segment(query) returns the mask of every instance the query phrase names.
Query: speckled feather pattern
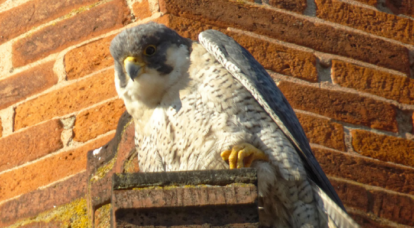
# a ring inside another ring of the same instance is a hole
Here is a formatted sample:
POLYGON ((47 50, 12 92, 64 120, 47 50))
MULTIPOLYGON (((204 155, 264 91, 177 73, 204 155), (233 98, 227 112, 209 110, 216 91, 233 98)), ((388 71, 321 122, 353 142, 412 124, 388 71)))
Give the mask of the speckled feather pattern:
POLYGON ((252 166, 258 168, 260 181, 260 194, 265 198, 276 200, 263 200, 265 209, 261 216, 269 220, 266 225, 274 225, 278 227, 300 227, 306 224, 318 227, 319 219, 311 186, 308 180, 300 158, 291 143, 280 129, 241 83, 234 78, 222 65, 199 44, 194 44, 191 59, 195 59, 201 63, 190 69, 191 87, 185 96, 175 100, 167 99, 162 101, 159 107, 154 110, 152 117, 146 127, 150 129, 150 133, 144 136, 136 132, 136 142, 140 169, 144 172, 213 169, 225 169, 229 166, 220 158, 220 153, 239 143, 245 142, 253 145, 269 155, 272 166, 265 162, 255 162, 252 166), (277 214, 277 221, 272 221, 275 214, 277 214), (275 208, 282 205, 282 208, 275 208))
POLYGON ((123 32, 115 38, 111 45, 111 53, 116 56, 115 60, 119 67, 123 57, 131 54, 139 56, 144 47, 152 42, 160 43, 162 49, 156 59, 173 68, 172 72, 166 75, 150 67, 136 81, 132 81, 123 74, 122 68, 115 68, 115 83, 118 93, 123 99, 128 112, 133 116, 135 124, 135 140, 140 171, 145 172, 199 170, 206 169, 228 169, 228 164, 222 160, 220 153, 240 143, 249 143, 268 155, 270 162, 256 161, 251 166, 257 169, 259 182, 260 225, 271 227, 359 227, 343 210, 343 206, 312 153, 304 133, 291 107, 262 66, 243 48, 232 39, 217 31, 211 30, 203 32, 198 36, 201 44, 184 39, 164 26, 153 23, 148 23, 123 32), (137 51, 131 52, 125 40, 145 37, 142 42, 137 41, 137 51), (151 39, 151 35, 158 38, 151 39))

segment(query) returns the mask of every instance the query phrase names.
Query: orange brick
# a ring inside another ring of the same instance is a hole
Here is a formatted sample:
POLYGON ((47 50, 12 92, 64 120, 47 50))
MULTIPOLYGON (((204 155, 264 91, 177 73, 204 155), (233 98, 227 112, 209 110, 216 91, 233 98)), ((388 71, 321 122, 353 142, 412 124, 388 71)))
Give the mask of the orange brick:
POLYGON ((80 81, 26 102, 18 106, 15 111, 15 117, 14 122, 15 130, 32 125, 57 116, 62 116, 89 106, 109 98, 116 96, 115 86, 113 78, 114 72, 112 68, 111 70, 107 70, 84 80, 80 81))
POLYGON ((304 114, 296 113, 297 116, 303 128, 310 143, 320 144, 328 147, 340 150, 345 151, 344 137, 344 133, 342 125, 325 119, 319 118, 304 114))
POLYGON ((299 13, 303 13, 303 12, 306 8, 307 5, 306 0, 269 0, 269 2, 268 4, 275 7, 299 13))
POLYGON ((74 129, 74 140, 80 142, 85 142, 109 131, 116 129, 119 119, 125 110, 124 102, 120 98, 114 101, 110 101, 96 107, 83 111, 77 115, 75 124, 74 129))
MULTIPOLYGON (((54 184, 45 188, 36 190, 32 192, 23 195, 15 199, 6 202, 0 205, 0 227, 5 227, 10 225, 21 219, 25 218, 34 217, 40 213, 51 210, 55 207, 69 203, 74 200, 83 197, 87 191, 87 182, 89 178, 86 172, 82 172, 75 175, 66 180, 54 184)), ((43 228, 46 226, 40 226, 43 228)))
POLYGON ((414 36, 414 21, 410 19, 397 16, 383 12, 354 5, 337 0, 316 0, 317 10, 317 17, 326 20, 348 26, 371 33, 410 44, 414 44, 414 39, 411 38, 414 36))
POLYGON ((0 44, 1 44, 15 37, 28 31, 32 28, 39 25, 62 16, 68 13, 72 10, 98 1, 99 0, 74 0, 66 1, 44 0, 33 0, 31 1, 11 9, 0 14, 0 34, 2 34, 0 37, 0 44))
POLYGON ((53 71, 53 66, 54 62, 53 61, 46 63, 30 69, 18 74, 0 81, 0 110, 9 106, 30 96, 45 90, 56 84, 58 80, 56 76, 53 71), (27 79, 30 78, 30 80, 27 79))
POLYGON ((372 213, 378 217, 388 219, 394 222, 410 226, 414 225, 414 220, 412 219, 414 215, 414 201, 413 197, 406 195, 401 195, 390 192, 378 190, 366 189, 366 187, 336 180, 330 180, 342 201, 347 206, 356 208, 362 211, 372 213))
POLYGON ((392 10, 395 14, 404 14, 409 16, 414 17, 414 1, 412 0, 386 0, 385 2, 386 6, 392 10))
POLYGON ((414 83, 414 79, 412 79, 373 69, 359 66, 337 60, 332 60, 332 73, 333 81, 343 87, 353 88, 357 90, 373 94, 397 101, 401 103, 410 104, 414 104, 414 83))
POLYGON ((264 68, 283 74, 303 79, 312 82, 318 82, 318 77, 316 67, 316 57, 311 53, 292 49, 285 46, 269 42, 263 40, 240 34, 229 32, 225 32, 238 42, 242 46, 248 50, 253 56, 264 68))
POLYGON ((356 222, 362 227, 367 228, 395 228, 395 226, 390 226, 386 224, 383 224, 386 222, 381 223, 381 222, 372 218, 372 216, 368 215, 364 215, 358 214, 348 211, 348 213, 354 220, 356 222))
POLYGON ((414 167, 414 141, 409 140, 390 136, 375 134, 367 131, 357 130, 351 131, 352 139, 352 144, 355 150, 356 151, 365 156, 375 158, 384 161, 397 163, 414 167))
POLYGON ((410 68, 408 51, 406 47, 377 38, 337 28, 324 24, 296 17, 293 15, 263 7, 246 4, 239 4, 234 1, 208 0, 201 1, 187 0, 161 0, 160 5, 161 11, 220 27, 224 28, 233 27, 269 36, 281 40, 312 48, 319 51, 348 57, 393 69, 406 73, 410 73, 410 68))
POLYGON ((38 159, 63 147, 61 140, 61 132, 63 131, 63 127, 59 120, 52 120, 47 122, 8 136, 0 139, 0 171, 6 170, 25 163, 31 161, 38 159))
POLYGON ((269 42, 264 40, 233 32, 230 32, 224 29, 184 18, 177 17, 170 15, 165 15, 161 20, 165 20, 164 24, 178 32, 181 36, 195 40, 198 40, 198 34, 203 31, 209 29, 213 29, 218 30, 230 36, 238 42, 242 46, 247 49, 264 68, 283 74, 303 79, 308 81, 315 82, 318 80, 317 75, 317 71, 315 66, 316 62, 316 57, 312 54, 307 52, 295 50, 282 45, 269 42))
POLYGON ((64 57, 66 73, 67 73, 67 80, 76 79, 82 77, 99 70, 113 65, 114 61, 110 53, 109 48, 111 42, 115 35, 113 35, 84 45, 74 49, 68 52, 64 57))
POLYGON ((0 175, 1 182, 0 183, 0 201, 33 191, 40 187, 51 183, 66 177, 80 172, 86 169, 87 151, 100 147, 107 143, 115 134, 111 134, 102 138, 98 139, 86 144, 81 147, 52 156, 15 170, 1 174, 0 175))
POLYGON ((0 139, 2 136, 2 130, 3 132, 2 122, 0 118, 0 139))
POLYGON ((319 163, 327 175, 338 177, 355 181, 359 183, 380 187, 398 192, 414 195, 414 170, 410 168, 406 168, 390 163, 367 158, 360 156, 351 155, 346 153, 336 152, 329 150, 312 147, 312 150, 319 163))
POLYGON ((396 118, 396 110, 395 106, 374 99, 361 96, 354 94, 331 90, 321 89, 315 87, 307 86, 285 81, 281 81, 278 86, 294 109, 304 110, 309 111, 338 120, 353 124, 364 125, 373 128, 397 132, 398 130, 396 118))
POLYGON ((357 1, 368 5, 375 6, 377 5, 378 1, 379 0, 357 0, 357 1))
POLYGON ((152 14, 150 10, 148 0, 142 0, 141 2, 137 2, 132 5, 132 10, 137 20, 141 20, 151 16, 152 14))
POLYGON ((130 21, 130 13, 125 1, 119 0, 115 0, 91 9, 71 18, 62 21, 37 31, 32 34, 17 41, 13 45, 13 66, 17 67, 22 66, 57 52, 76 43, 86 40, 114 29, 120 28, 129 23, 130 21), (55 39, 58 33, 59 39, 55 39))

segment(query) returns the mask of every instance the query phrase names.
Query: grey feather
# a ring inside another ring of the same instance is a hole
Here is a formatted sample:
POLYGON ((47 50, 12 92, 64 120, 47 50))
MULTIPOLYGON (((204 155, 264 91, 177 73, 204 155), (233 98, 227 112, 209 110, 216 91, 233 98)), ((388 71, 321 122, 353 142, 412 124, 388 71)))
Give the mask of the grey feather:
POLYGON ((231 38, 218 31, 212 30, 203 31, 199 36, 199 41, 237 80, 241 82, 244 86, 271 117, 281 129, 288 138, 292 141, 301 157, 311 179, 341 208, 345 210, 343 205, 335 191, 318 163, 311 150, 305 134, 293 110, 270 76, 266 71, 251 55, 251 54, 231 38))

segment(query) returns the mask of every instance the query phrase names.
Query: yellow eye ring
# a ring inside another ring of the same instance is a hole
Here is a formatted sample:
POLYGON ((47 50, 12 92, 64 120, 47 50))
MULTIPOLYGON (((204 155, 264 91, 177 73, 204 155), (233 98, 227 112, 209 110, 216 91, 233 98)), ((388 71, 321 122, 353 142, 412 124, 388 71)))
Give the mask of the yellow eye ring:
POLYGON ((155 45, 149 45, 144 49, 143 54, 147 56, 151 56, 155 54, 157 49, 155 45))

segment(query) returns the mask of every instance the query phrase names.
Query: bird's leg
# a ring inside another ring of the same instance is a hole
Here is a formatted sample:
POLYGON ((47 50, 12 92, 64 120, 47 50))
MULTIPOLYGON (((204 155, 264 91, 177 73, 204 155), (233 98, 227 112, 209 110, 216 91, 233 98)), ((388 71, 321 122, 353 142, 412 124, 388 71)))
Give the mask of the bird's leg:
POLYGON ((253 161, 258 160, 262 160, 267 161, 269 160, 266 154, 252 145, 247 143, 242 143, 237 145, 233 146, 231 150, 227 150, 221 153, 221 156, 224 161, 228 161, 229 163, 230 169, 241 168, 246 167, 250 167, 253 161))

